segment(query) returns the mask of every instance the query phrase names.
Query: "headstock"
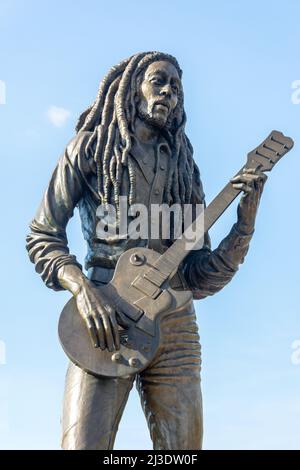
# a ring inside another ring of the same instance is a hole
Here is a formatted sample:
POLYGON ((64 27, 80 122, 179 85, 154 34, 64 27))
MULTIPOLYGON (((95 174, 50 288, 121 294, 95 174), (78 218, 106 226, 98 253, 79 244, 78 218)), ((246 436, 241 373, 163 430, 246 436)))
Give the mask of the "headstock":
POLYGON ((248 153, 247 158, 247 162, 244 168, 253 168, 258 169, 262 171, 270 171, 273 167, 287 152, 291 150, 294 144, 293 140, 291 138, 284 136, 284 134, 278 131, 273 130, 267 138, 255 149, 248 153))

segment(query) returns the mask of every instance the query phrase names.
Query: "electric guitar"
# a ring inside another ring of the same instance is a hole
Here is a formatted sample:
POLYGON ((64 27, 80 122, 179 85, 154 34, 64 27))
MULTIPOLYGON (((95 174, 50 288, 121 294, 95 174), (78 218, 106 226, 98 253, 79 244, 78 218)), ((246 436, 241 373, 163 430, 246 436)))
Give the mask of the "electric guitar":
MULTIPOLYGON (((120 350, 113 352, 93 347, 84 321, 77 310, 75 297, 71 299, 64 308, 61 314, 59 322, 59 336, 62 347, 69 358, 87 372, 96 376, 107 377, 122 377, 138 373, 147 367, 156 355, 160 342, 160 321, 165 315, 182 310, 193 300, 191 291, 175 290, 170 287, 169 281, 176 272, 180 264, 203 235, 198 233, 191 242, 189 229, 197 227, 198 217, 203 217, 201 213, 183 234, 162 254, 148 248, 137 248, 129 249, 121 255, 117 263, 112 280, 107 284, 99 287, 112 307, 123 312, 126 316, 130 325, 125 329, 119 327, 120 341, 120 350)), ((263 171, 270 171, 273 167, 293 146, 293 140, 277 131, 272 131, 263 143, 248 154, 246 163, 236 175, 240 174, 245 168, 254 168, 263 171)), ((230 181, 204 211, 204 233, 211 227, 241 191, 234 189, 230 181)))

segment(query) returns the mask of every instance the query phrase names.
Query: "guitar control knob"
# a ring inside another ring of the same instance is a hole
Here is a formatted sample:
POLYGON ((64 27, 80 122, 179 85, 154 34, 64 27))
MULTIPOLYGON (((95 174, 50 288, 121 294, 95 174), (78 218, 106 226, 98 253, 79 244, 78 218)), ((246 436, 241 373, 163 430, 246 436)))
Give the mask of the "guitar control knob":
POLYGON ((139 366, 140 364, 140 362, 138 358, 134 357, 130 358, 128 362, 129 362, 130 367, 134 367, 135 368, 139 366))
POLYGON ((145 260, 145 256, 141 254, 137 253, 133 253, 130 258, 131 265, 132 264, 138 266, 144 264, 145 260))
POLYGON ((121 353, 117 352, 113 354, 111 358, 112 361, 115 362, 121 362, 123 359, 123 357, 121 353))

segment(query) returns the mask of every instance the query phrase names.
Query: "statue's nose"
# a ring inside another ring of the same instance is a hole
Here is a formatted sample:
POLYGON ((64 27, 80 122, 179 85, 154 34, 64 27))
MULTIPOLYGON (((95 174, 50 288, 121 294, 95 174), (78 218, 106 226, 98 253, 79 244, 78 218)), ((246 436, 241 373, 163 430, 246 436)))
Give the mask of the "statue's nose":
POLYGON ((168 84, 166 84, 161 90, 160 94, 164 96, 166 96, 170 97, 171 95, 171 86, 168 84))

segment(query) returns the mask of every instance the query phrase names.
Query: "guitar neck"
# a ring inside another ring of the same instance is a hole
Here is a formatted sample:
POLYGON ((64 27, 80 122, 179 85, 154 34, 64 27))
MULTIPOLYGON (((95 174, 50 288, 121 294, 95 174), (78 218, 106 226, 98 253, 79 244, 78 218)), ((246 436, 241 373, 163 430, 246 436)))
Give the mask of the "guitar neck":
MULTIPOLYGON (((229 182, 222 190, 213 200, 205 210, 204 215, 204 233, 208 231, 218 219, 230 205, 241 192, 241 190, 237 190, 233 188, 232 184, 229 182)), ((242 168, 236 175, 242 173, 242 168)))

